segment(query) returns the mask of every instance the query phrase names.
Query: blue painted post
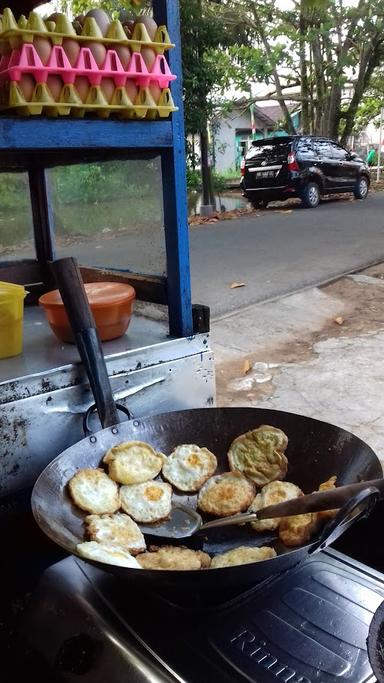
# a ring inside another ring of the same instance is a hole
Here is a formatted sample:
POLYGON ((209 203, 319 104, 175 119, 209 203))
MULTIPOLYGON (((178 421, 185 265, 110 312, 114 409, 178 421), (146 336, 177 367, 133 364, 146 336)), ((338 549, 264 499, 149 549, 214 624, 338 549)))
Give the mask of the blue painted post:
POLYGON ((154 18, 159 25, 166 25, 172 41, 177 45, 167 53, 171 70, 178 78, 172 85, 172 96, 179 111, 172 114, 172 125, 173 143, 172 147, 161 151, 163 183, 164 218, 167 261, 167 270, 170 335, 175 336, 189 336, 193 333, 192 316, 189 253, 189 236, 186 179, 184 119, 182 95, 182 73, 179 4, 179 0, 153 0, 154 18))

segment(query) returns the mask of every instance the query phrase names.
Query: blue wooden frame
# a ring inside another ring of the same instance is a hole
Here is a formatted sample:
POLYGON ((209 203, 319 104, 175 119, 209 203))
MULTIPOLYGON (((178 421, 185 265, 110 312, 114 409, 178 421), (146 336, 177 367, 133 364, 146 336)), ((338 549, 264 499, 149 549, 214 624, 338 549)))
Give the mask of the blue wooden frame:
POLYGON ((179 0, 153 0, 154 17, 159 25, 166 25, 172 40, 176 45, 168 54, 171 71, 179 76, 173 85, 173 98, 179 110, 171 115, 173 146, 162 151, 163 196, 167 259, 168 296, 169 304, 170 334, 177 336, 190 336, 193 332, 191 298, 189 247, 188 207, 187 199, 184 119, 182 91, 182 73, 179 0))
MULTIPOLYGON (((34 184, 39 196, 34 201, 34 222, 40 236, 37 240, 39 259, 53 255, 52 223, 44 167, 43 151, 55 152, 86 149, 91 150, 125 151, 136 150, 155 152, 161 155, 163 187, 164 220, 167 262, 167 285, 170 335, 177 337, 187 337, 193 334, 189 253, 189 235, 187 201, 185 145, 182 91, 182 78, 179 9, 179 0, 153 0, 154 17, 158 24, 165 24, 176 47, 167 53, 171 69, 178 77, 172 87, 173 98, 178 110, 167 121, 112 121, 88 120, 0 118, 0 166, 3 151, 3 163, 9 167, 9 159, 13 152, 22 153, 25 164, 29 170, 28 159, 34 164, 38 151, 39 171, 34 184)), ((49 166, 49 155, 45 164, 49 166)))

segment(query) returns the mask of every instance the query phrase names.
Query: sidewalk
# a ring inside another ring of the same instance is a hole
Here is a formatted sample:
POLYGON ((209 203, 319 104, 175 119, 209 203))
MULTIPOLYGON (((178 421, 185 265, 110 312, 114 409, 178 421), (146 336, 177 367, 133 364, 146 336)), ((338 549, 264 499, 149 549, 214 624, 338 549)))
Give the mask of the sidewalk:
POLYGON ((278 409, 306 415, 335 424, 356 434, 373 448, 384 465, 384 263, 320 288, 315 288, 268 303, 255 305, 244 311, 231 315, 212 323, 212 344, 216 357, 217 402, 219 406, 249 406, 278 409))

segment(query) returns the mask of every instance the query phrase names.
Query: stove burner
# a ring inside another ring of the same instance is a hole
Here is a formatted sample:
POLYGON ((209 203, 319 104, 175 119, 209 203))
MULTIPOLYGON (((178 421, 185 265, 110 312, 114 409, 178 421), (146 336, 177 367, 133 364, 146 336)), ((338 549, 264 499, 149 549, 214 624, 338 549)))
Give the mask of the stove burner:
POLYGON ((186 683, 232 683, 244 681, 264 683, 374 683, 366 651, 366 639, 373 614, 384 597, 384 576, 334 551, 325 551, 278 578, 274 578, 240 595, 230 597, 219 605, 201 602, 193 607, 172 604, 167 597, 130 590, 129 583, 120 581, 73 558, 68 558, 48 570, 28 616, 26 631, 33 634, 33 645, 50 660, 53 671, 59 669, 65 681, 78 681, 80 673, 83 682, 108 683, 166 683, 180 681, 186 683), (37 623, 40 631, 32 630, 30 626, 37 623))

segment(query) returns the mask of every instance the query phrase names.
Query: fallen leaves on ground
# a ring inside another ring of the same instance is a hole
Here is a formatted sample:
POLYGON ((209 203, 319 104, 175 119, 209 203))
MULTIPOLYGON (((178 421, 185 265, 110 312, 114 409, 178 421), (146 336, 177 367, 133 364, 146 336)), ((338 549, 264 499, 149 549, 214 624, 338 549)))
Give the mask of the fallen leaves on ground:
POLYGON ((252 367, 250 361, 247 359, 245 359, 243 363, 242 374, 245 375, 250 371, 252 367))
POLYGON ((232 282, 229 286, 232 289, 244 287, 246 286, 245 283, 232 282))

